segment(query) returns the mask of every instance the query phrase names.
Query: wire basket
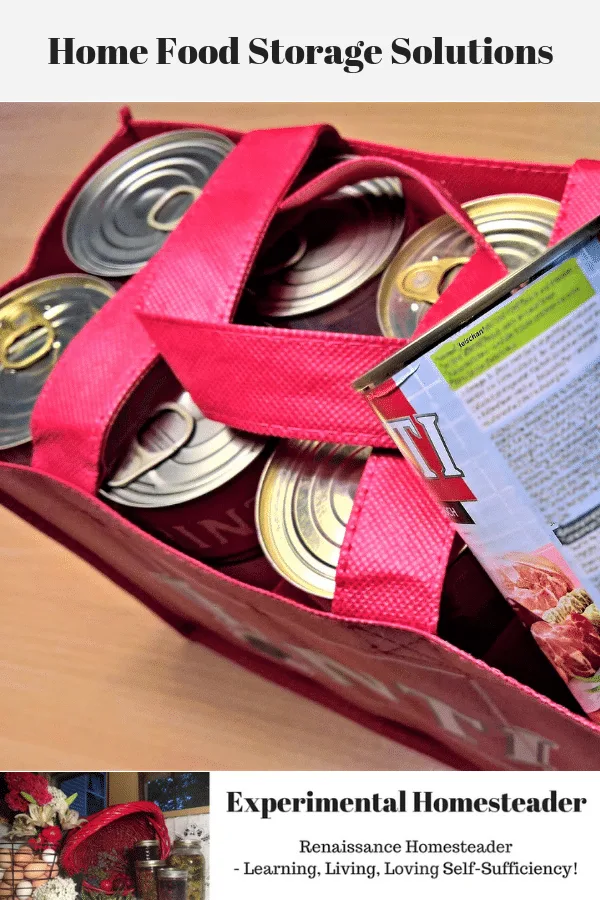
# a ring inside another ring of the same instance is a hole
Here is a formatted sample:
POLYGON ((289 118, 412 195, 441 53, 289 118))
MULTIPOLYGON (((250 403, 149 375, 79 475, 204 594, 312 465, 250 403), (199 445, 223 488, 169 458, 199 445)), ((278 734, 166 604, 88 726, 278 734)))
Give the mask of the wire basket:
POLYGON ((42 850, 33 849, 27 842, 22 841, 2 839, 0 843, 0 870, 2 874, 0 881, 0 900, 28 900, 36 889, 58 875, 59 867, 59 851, 49 848, 42 850))

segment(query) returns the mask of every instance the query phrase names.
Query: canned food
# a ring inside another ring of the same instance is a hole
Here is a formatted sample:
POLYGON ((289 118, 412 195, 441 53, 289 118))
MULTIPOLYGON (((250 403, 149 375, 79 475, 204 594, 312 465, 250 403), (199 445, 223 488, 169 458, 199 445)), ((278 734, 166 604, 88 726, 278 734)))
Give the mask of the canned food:
POLYGON ((171 868, 160 868, 157 872, 158 900, 188 900, 189 883, 189 874, 187 870, 171 868))
POLYGON ((158 896, 157 875, 158 871, 162 870, 167 864, 165 860, 142 860, 135 863, 136 885, 136 893, 138 900, 157 900, 158 896))
POLYGON ((204 417, 187 392, 183 392, 172 402, 159 404, 129 446, 118 466, 100 490, 100 494, 134 521, 197 558, 225 565, 243 562, 261 556, 254 523, 254 503, 257 486, 264 463, 266 441, 236 431, 204 417))
POLYGON ((264 470, 257 494, 256 519, 258 534, 266 557, 282 577, 301 590, 318 597, 331 599, 334 593, 336 569, 356 490, 369 449, 336 444, 294 440, 280 442, 264 470))
POLYGON ((383 270, 399 246, 404 228, 404 203, 401 184, 397 178, 377 178, 344 187, 332 195, 310 204, 292 220, 288 216, 276 222, 255 265, 243 302, 241 315, 257 323, 281 327, 365 333, 377 333, 375 277, 383 270))
POLYGON ((114 293, 113 288, 105 282, 91 276, 75 275, 58 275, 41 279, 17 288, 0 299, 0 449, 15 447, 30 441, 30 419, 35 402, 63 350, 73 338, 114 293))
POLYGON ((589 717, 600 723, 600 429, 600 217, 523 269, 500 282, 356 382, 356 389, 364 392, 391 436, 415 467, 506 598, 510 601, 589 717))
POLYGON ((167 236, 176 226, 193 201, 199 196, 208 180, 234 145, 226 136, 215 132, 195 129, 166 132, 139 142, 116 156, 95 173, 79 192, 66 217, 63 234, 63 244, 70 259, 82 270, 107 277, 124 277, 134 274, 159 250, 167 236))
POLYGON ((156 860, 160 859, 160 841, 148 839, 136 842, 133 849, 133 856, 136 861, 152 860, 156 860))
POLYGON ((188 900, 204 900, 205 886, 205 860, 202 848, 202 842, 197 839, 175 839, 168 860, 169 867, 187 872, 188 876, 188 900))
MULTIPOLYGON (((334 593, 336 570, 357 487, 371 449, 307 441, 281 441, 266 466, 259 487, 256 505, 257 530, 266 556, 272 565, 292 587, 292 593, 284 589, 281 594, 317 608, 328 609, 334 593), (305 596, 294 594, 299 588, 305 596)), ((458 647, 479 657, 485 653, 514 616, 504 599, 463 542, 452 557, 444 583, 438 629, 438 634, 458 647)))
MULTIPOLYGON (((475 247, 473 240, 450 216, 444 215, 433 220, 413 234, 400 249, 381 279, 378 292, 377 309, 381 334, 410 339, 422 318, 474 253, 475 247)), ((463 208, 505 264, 509 271, 515 271, 540 255, 547 247, 559 209, 559 204, 549 198, 522 194, 509 194, 481 198, 465 203, 463 208)))

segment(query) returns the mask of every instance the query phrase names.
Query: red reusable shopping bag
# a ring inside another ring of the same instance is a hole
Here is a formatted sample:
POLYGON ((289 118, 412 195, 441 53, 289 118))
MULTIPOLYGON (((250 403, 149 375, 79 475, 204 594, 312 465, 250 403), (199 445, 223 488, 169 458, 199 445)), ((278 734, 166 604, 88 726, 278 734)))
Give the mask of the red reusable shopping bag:
MULTIPOLYGON (((562 201, 553 241, 600 212, 600 164, 585 160, 568 167, 437 156, 350 140, 343 145, 360 158, 343 161, 295 191, 292 185, 315 147, 340 142, 335 130, 323 125, 228 135, 237 143, 161 250, 121 288, 66 349, 36 405, 33 421, 34 450, 31 465, 0 462, 0 496, 5 504, 88 559, 193 640, 199 640, 269 678, 325 704, 371 728, 463 769, 597 769, 600 763, 600 728, 459 650, 436 635, 442 586, 453 537, 452 528, 388 438, 352 385, 352 381, 403 345, 399 339, 246 326, 232 323, 238 299, 268 225, 278 211, 294 209, 345 184, 376 176, 400 176, 409 213, 406 233, 445 211, 475 239, 477 251, 427 317, 426 327, 505 274, 504 266, 459 206, 483 195, 514 192, 536 193, 562 201), (161 356, 208 417, 258 434, 373 445, 357 494, 340 558, 331 613, 319 612, 286 598, 238 582, 147 535, 94 496, 104 474, 107 433, 125 401, 161 356)), ((125 111, 121 127, 56 208, 43 231, 28 268, 1 292, 49 274, 75 271, 62 248, 61 233, 66 213, 81 185, 108 159, 140 139, 182 126, 176 123, 136 122, 125 111)))

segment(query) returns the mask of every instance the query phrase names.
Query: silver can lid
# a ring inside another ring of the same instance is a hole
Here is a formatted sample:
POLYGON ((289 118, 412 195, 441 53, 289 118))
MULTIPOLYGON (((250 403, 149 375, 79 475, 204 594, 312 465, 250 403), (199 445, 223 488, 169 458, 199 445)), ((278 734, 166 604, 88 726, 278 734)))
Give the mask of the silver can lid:
POLYGON ((161 868, 157 873, 158 880, 178 880, 187 881, 190 873, 186 870, 170 868, 170 867, 161 868))
POLYGON ((161 508, 175 505, 203 496, 220 487, 240 473, 258 457, 265 447, 265 440, 247 435, 204 417, 187 392, 183 392, 175 401, 158 405, 131 443, 117 468, 100 489, 100 494, 116 504, 140 508, 161 508))
POLYGON ((248 302, 253 302, 259 316, 274 323, 280 318, 304 315, 326 307, 343 299, 383 270, 398 248, 404 229, 404 199, 400 181, 396 178, 376 178, 343 187, 333 194, 307 205, 305 212, 294 217, 293 225, 283 220, 276 222, 267 238, 265 250, 259 255, 248 286, 248 302))
POLYGON ((111 285, 92 276, 67 274, 44 278, 25 285, 0 298, 0 449, 18 446, 30 440, 30 419, 35 402, 65 347, 115 292, 111 285))
POLYGON ((77 195, 66 217, 63 233, 63 244, 70 259, 82 270, 107 277, 124 277, 134 274, 156 253, 192 203, 200 194, 210 177, 234 146, 230 139, 218 133, 197 129, 189 129, 163 133, 137 143, 113 158, 94 174, 77 195))

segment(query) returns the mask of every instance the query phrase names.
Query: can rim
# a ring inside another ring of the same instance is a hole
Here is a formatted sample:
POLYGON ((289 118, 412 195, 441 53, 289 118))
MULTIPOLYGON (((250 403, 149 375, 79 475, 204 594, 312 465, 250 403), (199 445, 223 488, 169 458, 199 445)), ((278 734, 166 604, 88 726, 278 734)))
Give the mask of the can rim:
MULTIPOLYGON (((399 178, 394 178, 394 185, 387 185, 387 191, 383 194, 367 190, 357 191, 361 184, 373 186, 383 179, 374 178, 343 187, 319 201, 324 210, 328 201, 334 200, 361 201, 368 203, 383 198, 387 201, 385 221, 389 231, 383 250, 376 254, 373 262, 365 277, 358 278, 355 273, 350 273, 351 288, 339 296, 335 296, 335 292, 345 281, 346 277, 327 286, 327 281, 332 279, 331 275, 313 284, 321 287, 318 293, 311 293, 305 296, 288 298, 267 296, 256 299, 256 310, 260 317, 269 323, 276 323, 282 320, 291 320, 319 312, 341 303, 352 293, 382 273, 400 247, 406 224, 405 201, 402 184, 399 178), (393 206, 397 201, 399 205, 397 211, 393 206)), ((335 272, 336 276, 346 273, 350 263, 346 263, 335 272)))
MULTIPOLYGON (((94 275, 83 273, 68 273, 49 275, 21 285, 0 298, 0 317, 2 312, 13 304, 21 303, 25 304, 37 302, 46 293, 46 288, 54 289, 77 287, 94 289, 109 299, 116 294, 117 289, 108 282, 94 275)), ((25 437, 5 443, 0 440, 0 450, 8 450, 28 444, 31 440, 30 427, 25 437)), ((0 366, 0 373, 4 368, 0 366)))
MULTIPOLYGON (((178 454, 187 450, 194 437, 195 429, 186 443, 175 452, 173 456, 160 462, 156 467, 141 475, 125 487, 111 490, 106 488, 107 480, 98 490, 98 494, 116 505, 136 509, 156 510, 175 506, 196 500, 209 495, 231 481, 247 469, 261 456, 269 442, 269 438, 243 433, 220 423, 214 423, 228 430, 229 436, 226 446, 237 445, 238 451, 223 464, 212 471, 208 477, 205 471, 202 478, 190 479, 179 492, 167 493, 153 492, 141 492, 137 503, 135 498, 118 496, 120 491, 126 491, 144 478, 147 474, 160 471, 161 466, 168 464, 177 458, 178 454)), ((188 392, 184 391, 178 394, 174 403, 184 405, 187 400, 193 403, 188 392)), ((202 420, 210 421, 199 410, 202 420)), ((142 423, 138 430, 138 434, 146 424, 142 423)), ((148 422, 152 419, 153 413, 149 413, 148 422)))
MULTIPOLYGON (((273 464, 280 445, 278 445, 268 459, 262 472, 256 493, 255 512, 255 521, 258 538, 261 548, 266 557, 277 573, 300 589, 325 599, 333 599, 335 583, 332 579, 332 588, 320 586, 300 577, 293 567, 286 565, 284 555, 278 552, 277 544, 272 538, 271 530, 263 528, 263 523, 270 524, 270 517, 261 517, 261 512, 263 497, 269 489, 268 482, 275 474, 273 464)), ((315 446, 318 442, 306 442, 315 446)))
POLYGON ((504 300, 509 294, 518 289, 531 278, 542 276, 566 254, 570 253, 580 245, 597 235, 600 230, 600 215, 581 228, 564 238, 535 260, 505 277, 481 293, 420 336, 411 341, 404 347, 354 381, 353 389, 361 394, 373 389, 384 383, 400 370, 476 319, 480 315, 504 300))
MULTIPOLYGON (((376 304, 377 320, 383 336, 390 337, 398 337, 391 326, 390 313, 391 298, 390 289, 398 274, 396 260, 410 255, 421 242, 441 235, 446 227, 453 225, 460 228, 450 215, 443 214, 430 221, 413 233, 399 249, 388 265, 380 281, 377 293, 376 304)), ((461 204, 462 208, 474 222, 477 217, 489 214, 503 214, 515 217, 524 216, 527 211, 550 216, 557 217, 560 205, 557 201, 540 195, 512 193, 492 195, 475 199, 461 204)))
POLYGON ((15 288, 7 294, 0 297, 0 312, 7 306, 16 301, 34 302, 44 293, 43 288, 47 285, 60 287, 61 283, 66 287, 87 287, 96 288, 110 298, 117 292, 117 288, 115 288, 104 279, 95 275, 83 272, 79 273, 68 273, 45 276, 15 288), (33 295, 28 295, 33 288, 33 295))
MULTIPOLYGON (((104 184, 106 180, 115 176, 121 166, 147 151, 189 137, 205 136, 213 140, 218 138, 229 153, 236 145, 229 137, 219 132, 201 128, 186 128, 162 132, 136 142, 109 159, 90 176, 77 192, 66 214, 63 224, 61 237, 63 249, 71 262, 84 271, 88 271, 73 254, 68 239, 68 235, 75 217, 82 207, 90 189, 95 183, 104 184)), ((127 277, 137 273, 142 266, 111 267, 98 265, 94 269, 93 274, 105 277, 127 277)))
MULTIPOLYGON (((333 564, 314 553, 299 533, 297 543, 288 539, 278 540, 276 530, 273 526, 273 500, 276 495, 278 481, 286 470, 284 466, 276 466, 277 457, 287 446, 297 459, 305 454, 313 454, 317 460, 316 451, 323 446, 343 447, 355 452, 369 452, 371 448, 307 440, 290 440, 281 442, 273 451, 263 469, 256 493, 255 512, 255 522, 259 543, 267 560, 279 575, 294 586, 312 595, 325 599, 333 599, 335 590, 337 563, 333 564), (287 556, 282 547, 283 542, 291 552, 287 556), (324 571, 317 571, 316 564, 321 566, 324 571), (309 577, 310 571, 314 573, 314 580, 309 577), (291 564, 292 557, 299 565, 291 564)), ((298 476, 302 474, 302 469, 293 468, 290 464, 288 468, 288 477, 292 483, 297 483, 298 476)), ((283 515, 290 512, 283 499, 283 515)), ((349 459, 353 453, 347 453, 349 459)))
POLYGON ((189 876, 189 872, 185 869, 178 869, 166 866, 162 871, 158 873, 158 877, 161 879, 184 880, 188 880, 189 876))

